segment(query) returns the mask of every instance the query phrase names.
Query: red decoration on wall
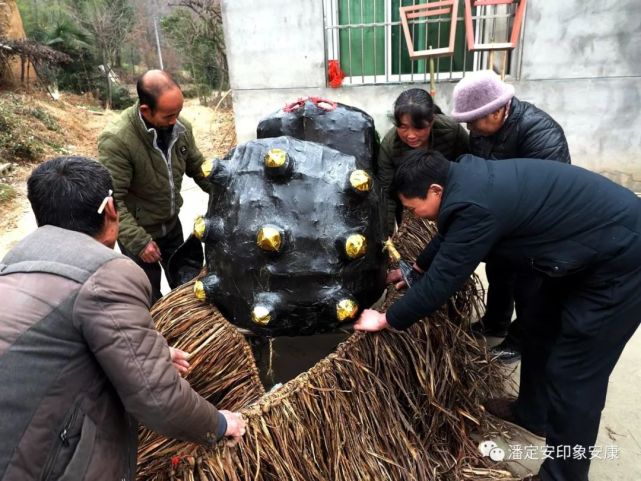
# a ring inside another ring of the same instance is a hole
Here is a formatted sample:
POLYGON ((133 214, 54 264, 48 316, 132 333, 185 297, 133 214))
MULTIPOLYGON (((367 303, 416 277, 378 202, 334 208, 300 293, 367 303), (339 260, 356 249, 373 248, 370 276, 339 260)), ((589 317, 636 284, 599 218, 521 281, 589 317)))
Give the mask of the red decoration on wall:
POLYGON ((338 105, 337 103, 328 99, 323 98, 314 96, 309 97, 301 98, 294 102, 286 104, 282 111, 289 113, 305 105, 306 101, 310 101, 318 107, 326 111, 331 111, 335 109, 338 105))
POLYGON ((329 60, 328 65, 328 75, 329 85, 333 88, 337 88, 341 86, 342 82, 345 77, 345 74, 340 67, 339 60, 329 60))

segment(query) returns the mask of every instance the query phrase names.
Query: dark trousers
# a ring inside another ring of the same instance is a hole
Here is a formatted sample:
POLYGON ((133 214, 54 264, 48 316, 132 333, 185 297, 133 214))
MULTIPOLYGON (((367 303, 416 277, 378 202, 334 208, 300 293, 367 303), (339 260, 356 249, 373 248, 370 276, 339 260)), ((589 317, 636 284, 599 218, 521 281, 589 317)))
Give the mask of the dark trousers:
POLYGON ((527 276, 517 275, 508 264, 496 260, 492 260, 486 263, 486 273, 488 284, 486 311, 482 321, 485 328, 497 331, 507 331, 508 341, 517 346, 521 345, 523 338, 523 327, 519 319, 519 311, 525 305, 529 304, 529 298, 532 294, 532 285, 527 280, 527 276), (517 303, 517 318, 512 323, 512 314, 517 303), (522 304, 520 309, 518 305, 522 304))
MULTIPOLYGON (((153 239, 158 246, 161 252, 161 258, 160 262, 150 263, 146 263, 136 254, 129 252, 119 241, 118 244, 120 249, 123 254, 133 260, 139 266, 143 269, 150 282, 152 290, 152 305, 162 297, 161 288, 161 266, 167 273, 167 263, 175 251, 183 244, 183 238, 182 227, 179 219, 175 225, 164 237, 153 239)), ((172 285, 171 281, 167 277, 170 288, 174 289, 178 285, 172 285)))
POLYGON ((519 395, 515 407, 515 417, 526 427, 545 429, 547 434, 546 443, 552 458, 544 460, 539 473, 543 481, 587 481, 590 462, 590 449, 596 441, 601 414, 605 401, 609 377, 626 344, 637 328, 641 319, 641 267, 632 272, 598 281, 593 276, 562 281, 539 279, 542 294, 547 300, 525 310, 523 317, 519 316, 524 325, 525 336, 523 346, 519 395), (577 446, 585 449, 585 459, 573 459, 574 450, 577 446), (570 455, 561 454, 569 448, 570 455))

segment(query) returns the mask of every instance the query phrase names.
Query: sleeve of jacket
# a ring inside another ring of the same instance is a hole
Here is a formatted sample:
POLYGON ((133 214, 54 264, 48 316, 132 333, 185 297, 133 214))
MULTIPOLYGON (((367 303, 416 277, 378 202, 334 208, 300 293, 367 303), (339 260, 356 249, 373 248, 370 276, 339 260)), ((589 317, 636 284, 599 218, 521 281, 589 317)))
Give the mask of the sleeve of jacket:
POLYGON ((150 235, 139 225, 133 215, 127 208, 125 202, 130 186, 133 175, 133 168, 129 158, 129 153, 125 146, 111 134, 103 134, 99 137, 98 144, 99 160, 109 171, 112 177, 114 189, 114 198, 117 205, 119 216, 119 232, 118 239, 130 253, 139 254, 152 239, 150 235))
POLYGON ((193 179, 204 192, 209 193, 210 188, 210 184, 204 176, 202 172, 202 165, 205 159, 203 155, 197 147, 193 133, 193 129, 189 123, 185 122, 187 129, 186 135, 187 135, 189 147, 188 154, 186 161, 186 174, 193 179))
POLYGON ((441 235, 437 233, 418 256, 415 261, 418 267, 424 272, 428 271, 440 247, 440 245, 443 239, 441 235))
POLYGON ((100 365, 115 388, 126 410, 140 422, 155 431, 173 438, 206 444, 216 440, 222 416, 210 403, 196 393, 178 373, 171 361, 167 342, 154 328, 149 311, 150 286, 143 271, 129 259, 117 258, 106 263, 82 286, 74 307, 74 321, 100 365))
POLYGON ((390 149, 391 143, 390 137, 391 130, 385 137, 380 147, 378 157, 378 178, 382 188, 386 201, 386 215, 387 235, 393 235, 396 219, 396 209, 398 204, 398 200, 391 192, 391 188, 394 176, 394 165, 392 159, 392 153, 390 149))
POLYGON ((553 119, 546 117, 533 119, 520 127, 519 133, 522 137, 519 143, 520 156, 526 158, 533 158, 553 160, 559 161, 565 163, 571 163, 568 144, 562 128, 553 119))
POLYGON ((491 150, 491 143, 488 138, 483 136, 471 134, 472 135, 468 135, 470 152, 471 154, 482 158, 487 159, 491 158, 490 152, 491 150))
POLYGON ((435 256, 426 274, 400 299, 390 306, 387 312, 387 322, 396 329, 406 329, 417 321, 439 309, 461 286, 469 277, 491 249, 498 237, 496 221, 489 210, 474 204, 466 204, 450 215, 451 220, 446 228, 435 256))
POLYGON ((452 160, 455 160, 462 155, 470 153, 470 142, 468 133, 463 126, 459 124, 457 130, 456 134, 456 138, 454 148, 454 154, 452 160))

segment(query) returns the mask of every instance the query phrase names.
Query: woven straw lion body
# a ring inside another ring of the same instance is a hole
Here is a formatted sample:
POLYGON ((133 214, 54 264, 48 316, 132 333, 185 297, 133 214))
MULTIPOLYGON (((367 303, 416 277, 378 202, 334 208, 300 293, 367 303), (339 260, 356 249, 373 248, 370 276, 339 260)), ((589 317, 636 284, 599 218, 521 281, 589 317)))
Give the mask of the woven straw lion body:
MULTIPOLYGON (((189 380, 193 388, 219 408, 242 411, 247 420, 247 433, 239 445, 232 448, 221 446, 212 449, 168 439, 145 430, 141 431, 138 477, 140 481, 182 480, 323 481, 388 480, 392 481, 458 479, 508 479, 510 474, 503 470, 491 469, 477 451, 471 433, 487 433, 491 428, 479 403, 483 399, 503 393, 504 378, 498 367, 489 362, 485 348, 470 337, 463 326, 478 308, 479 294, 473 281, 469 281, 442 311, 402 333, 389 331, 375 334, 356 333, 338 347, 336 351, 279 389, 266 394, 260 382, 250 348, 243 336, 212 307, 193 299, 190 284, 174 291, 154 307, 153 312, 157 327, 171 345, 192 353, 189 380)), ((395 238, 405 258, 413 258, 431 236, 433 227, 417 219, 409 219, 395 238)))

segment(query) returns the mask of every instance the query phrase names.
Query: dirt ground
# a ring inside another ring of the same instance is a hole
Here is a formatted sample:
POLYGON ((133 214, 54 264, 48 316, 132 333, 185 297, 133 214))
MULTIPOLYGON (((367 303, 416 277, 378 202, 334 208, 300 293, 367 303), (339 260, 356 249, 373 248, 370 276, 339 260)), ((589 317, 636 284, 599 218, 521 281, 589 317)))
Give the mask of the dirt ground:
MULTIPOLYGON (((40 94, 35 94, 28 99, 31 104, 46 110, 59 123, 63 145, 59 152, 47 152, 46 159, 56 155, 80 155, 97 158, 97 138, 105 126, 121 112, 96 109, 85 97, 67 95, 57 102, 52 101, 40 94)), ((18 164, 15 168, 0 180, 12 186, 17 194, 12 200, 0 203, 0 259, 16 243, 35 228, 35 222, 26 197, 26 179, 36 164, 18 164)), ((232 114, 231 110, 218 110, 200 105, 198 99, 187 99, 182 115, 192 123, 197 144, 205 157, 222 156, 235 144, 236 140, 232 114)))

